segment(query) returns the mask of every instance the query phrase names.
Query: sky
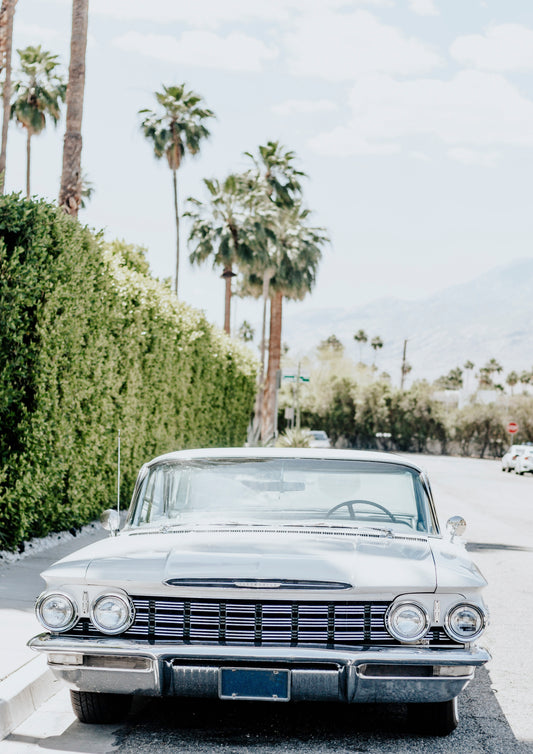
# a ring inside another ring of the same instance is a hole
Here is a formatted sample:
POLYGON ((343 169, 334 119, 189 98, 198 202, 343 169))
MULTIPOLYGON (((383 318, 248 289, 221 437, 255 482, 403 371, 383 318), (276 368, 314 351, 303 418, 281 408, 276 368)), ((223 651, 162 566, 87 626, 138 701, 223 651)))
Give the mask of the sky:
MULTIPOLYGON (((303 302, 288 305, 285 312, 334 308, 349 309, 386 297, 416 300, 516 259, 532 257, 531 179, 533 162, 533 3, 528 0, 223 0, 90 0, 82 164, 96 192, 79 219, 112 238, 146 246, 152 271, 160 278, 173 275, 175 243, 171 174, 165 161, 158 161, 140 130, 139 109, 156 107, 154 95, 163 85, 182 84, 199 93, 217 116, 199 156, 186 158, 178 174, 181 209, 189 196, 205 198, 202 178, 223 177, 248 165, 243 154, 270 140, 279 140, 298 155, 298 166, 307 173, 303 201, 312 211, 313 224, 326 228, 332 241, 325 251, 314 291, 303 302)), ((14 28, 14 47, 38 44, 58 55, 67 72, 71 18, 70 0, 18 0, 14 28)), ((180 298, 205 311, 208 319, 222 326, 224 285, 217 270, 189 266, 186 222, 182 224, 180 298)), ((59 188, 64 120, 32 140, 32 193, 56 200, 59 188)), ((25 190, 25 137, 12 123, 8 143, 7 190, 25 190)), ((246 319, 259 328, 260 302, 234 299, 233 328, 246 319)))

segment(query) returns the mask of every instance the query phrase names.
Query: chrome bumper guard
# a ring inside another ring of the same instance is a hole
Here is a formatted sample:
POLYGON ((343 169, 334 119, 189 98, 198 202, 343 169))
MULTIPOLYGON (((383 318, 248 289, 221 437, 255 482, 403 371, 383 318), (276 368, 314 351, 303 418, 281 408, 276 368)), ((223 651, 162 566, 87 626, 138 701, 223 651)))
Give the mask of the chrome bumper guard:
POLYGON ((474 645, 456 648, 431 648, 418 645, 398 647, 333 649, 271 646, 193 645, 166 643, 157 645, 111 637, 104 639, 83 639, 53 636, 44 632, 27 642, 33 650, 47 653, 49 666, 56 676, 66 682, 71 688, 86 691, 161 696, 218 697, 220 667, 279 668, 290 670, 291 699, 354 702, 428 702, 447 701, 458 695, 473 678, 475 669, 491 659, 487 651, 474 645))

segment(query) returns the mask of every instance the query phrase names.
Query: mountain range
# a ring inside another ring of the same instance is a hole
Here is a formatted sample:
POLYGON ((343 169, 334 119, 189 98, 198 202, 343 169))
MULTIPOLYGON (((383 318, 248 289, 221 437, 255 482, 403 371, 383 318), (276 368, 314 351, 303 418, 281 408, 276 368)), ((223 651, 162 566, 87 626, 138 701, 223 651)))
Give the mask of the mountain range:
MULTIPOLYGON (((407 383, 423 378, 432 380, 471 360, 478 369, 491 358, 497 359, 504 368, 504 375, 510 371, 532 370, 533 364, 533 259, 522 259, 486 272, 471 281, 446 288, 426 298, 410 301, 387 297, 352 309, 332 308, 304 312, 294 308, 284 318, 283 340, 290 346, 290 355, 299 358, 313 350, 321 341, 334 333, 346 347, 346 354, 359 361, 359 348, 352 336, 362 328, 370 338, 380 335, 385 345, 376 353, 376 364, 380 371, 387 371, 395 384, 399 384, 404 339, 407 339, 407 361, 412 367, 407 383)), ((375 354, 367 343, 362 354, 364 363, 372 363, 375 354)))

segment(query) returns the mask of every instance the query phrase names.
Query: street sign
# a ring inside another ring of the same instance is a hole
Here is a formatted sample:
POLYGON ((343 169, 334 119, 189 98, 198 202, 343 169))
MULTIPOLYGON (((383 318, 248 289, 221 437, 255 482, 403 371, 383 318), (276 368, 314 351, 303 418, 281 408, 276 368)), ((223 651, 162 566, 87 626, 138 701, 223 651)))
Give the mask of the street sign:
MULTIPOLYGON (((293 374, 283 374, 282 379, 287 382, 297 382, 297 375, 293 374)), ((308 375, 303 374, 299 374, 300 382, 309 383, 310 379, 308 375)))
POLYGON ((518 430, 518 426, 516 422, 512 421, 508 423, 507 428, 508 433, 513 434, 515 434, 518 430))

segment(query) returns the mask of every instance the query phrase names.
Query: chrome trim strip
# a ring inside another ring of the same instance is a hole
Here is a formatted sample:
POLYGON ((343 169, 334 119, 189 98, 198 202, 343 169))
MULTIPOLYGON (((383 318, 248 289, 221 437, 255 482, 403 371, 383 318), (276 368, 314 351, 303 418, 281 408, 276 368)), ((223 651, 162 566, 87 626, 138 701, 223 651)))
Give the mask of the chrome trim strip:
POLYGON ((373 662, 385 664, 397 663, 443 665, 469 665, 480 666, 490 660, 490 654, 483 648, 473 645, 445 648, 416 645, 404 645, 400 647, 364 647, 336 649, 305 647, 269 646, 192 645, 174 642, 151 644, 146 641, 128 640, 113 636, 81 639, 76 637, 53 636, 48 633, 42 633, 29 640, 28 646, 37 651, 52 652, 69 652, 85 654, 100 654, 139 655, 157 660, 167 658, 223 660, 239 661, 246 660, 296 663, 307 662, 335 663, 339 666, 373 662))

